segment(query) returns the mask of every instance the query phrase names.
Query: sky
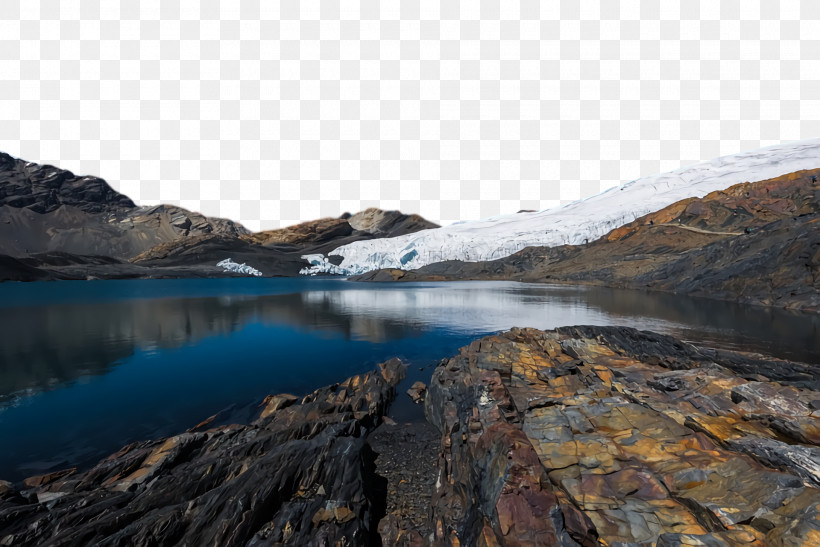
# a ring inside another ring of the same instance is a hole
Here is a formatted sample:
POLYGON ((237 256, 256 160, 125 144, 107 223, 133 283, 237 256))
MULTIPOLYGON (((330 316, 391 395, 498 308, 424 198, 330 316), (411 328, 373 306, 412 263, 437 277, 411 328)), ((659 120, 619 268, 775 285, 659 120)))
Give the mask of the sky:
POLYGON ((236 219, 252 230, 269 229, 373 206, 416 213, 443 224, 553 206, 593 195, 620 183, 741 151, 820 136, 820 3, 816 0, 711 0, 535 1, 439 0, 261 1, 221 2, 213 0, 4 0, 0 32, 0 150, 21 158, 102 177, 140 204, 173 203, 211 215, 236 219))

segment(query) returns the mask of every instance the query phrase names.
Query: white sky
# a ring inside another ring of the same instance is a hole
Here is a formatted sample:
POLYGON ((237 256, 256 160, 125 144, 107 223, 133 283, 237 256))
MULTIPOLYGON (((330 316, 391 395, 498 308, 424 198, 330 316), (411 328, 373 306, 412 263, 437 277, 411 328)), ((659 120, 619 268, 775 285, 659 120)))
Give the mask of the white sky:
POLYGON ((820 3, 815 0, 593 1, 381 0, 269 2, 66 0, 4 0, 0 32, 0 150, 27 159, 102 177, 140 203, 172 202, 210 214, 238 219, 251 229, 265 229, 372 206, 418 213, 441 224, 545 207, 595 194, 618 183, 724 155, 768 145, 820 136, 820 3))

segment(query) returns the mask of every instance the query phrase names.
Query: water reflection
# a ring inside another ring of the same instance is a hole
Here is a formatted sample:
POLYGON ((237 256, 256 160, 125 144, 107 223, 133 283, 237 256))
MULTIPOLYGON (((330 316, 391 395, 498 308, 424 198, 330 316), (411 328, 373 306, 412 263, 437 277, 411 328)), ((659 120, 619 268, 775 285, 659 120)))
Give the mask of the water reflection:
MULTIPOLYGON (((701 343, 763 353, 820 364, 819 316, 636 291, 480 282, 391 285, 302 280, 234 280, 233 284, 198 282, 185 286, 175 281, 125 282, 81 286, 83 300, 54 292, 72 289, 77 285, 47 284, 47 295, 39 298, 30 284, 30 306, 3 293, 16 287, 0 285, 0 301, 15 302, 0 310, 0 428, 0 478, 14 479, 57 467, 89 463, 131 441, 174 434, 227 407, 235 409, 226 416, 238 421, 266 394, 285 391, 303 393, 373 367, 377 362, 397 355, 413 363, 409 380, 429 380, 430 369, 420 373, 417 367, 431 364, 478 336, 516 326, 546 328, 578 324, 617 324, 658 331, 701 343)), ((393 412, 407 412, 408 403, 401 398, 393 412)))
POLYGON ((820 362, 820 340, 817 316, 664 294, 610 289, 477 282, 452 284, 423 283, 398 286, 362 284, 336 284, 333 290, 313 290, 308 284, 303 292, 266 296, 237 294, 214 297, 139 299, 24 307, 5 310, 0 331, 0 400, 20 391, 52 388, 79 377, 107 372, 111 366, 138 351, 157 351, 193 344, 209 336, 228 336, 250 323, 281 324, 378 344, 407 337, 418 338, 431 329, 441 328, 460 333, 487 333, 516 326, 544 328, 580 324, 619 324, 671 334, 699 342, 811 362, 820 362))

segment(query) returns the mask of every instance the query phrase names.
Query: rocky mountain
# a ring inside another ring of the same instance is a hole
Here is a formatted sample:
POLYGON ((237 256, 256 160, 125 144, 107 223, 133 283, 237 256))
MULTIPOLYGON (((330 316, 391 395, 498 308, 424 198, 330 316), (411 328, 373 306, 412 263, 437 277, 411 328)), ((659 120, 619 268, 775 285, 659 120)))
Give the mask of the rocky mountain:
POLYGON ((429 265, 414 271, 384 270, 358 276, 358 280, 382 280, 507 279, 536 282, 593 284, 629 288, 644 288, 758 304, 819 311, 820 302, 820 168, 796 172, 760 182, 739 184, 701 197, 682 200, 613 230, 601 238, 588 244, 529 248, 499 260, 484 262, 451 261, 429 265))
POLYGON ((378 269, 394 268, 411 270, 447 260, 486 261, 502 258, 528 247, 553 247, 563 245, 579 245, 589 243, 626 224, 685 199, 698 198, 743 182, 756 182, 803 170, 820 168, 820 138, 770 147, 719 158, 669 172, 634 180, 591 197, 558 207, 532 213, 524 212, 475 221, 458 222, 441 228, 393 238, 354 242, 333 250, 325 261, 322 257, 309 257, 312 265, 307 273, 335 273, 345 275, 355 275, 378 269))
POLYGON ((307 264, 303 256, 326 252, 346 243, 393 236, 438 226, 416 215, 406 215, 396 211, 384 211, 377 209, 370 209, 354 215, 345 214, 338 218, 324 218, 299 224, 285 228, 235 236, 210 234, 172 241, 155 246, 131 259, 131 263, 145 267, 174 267, 215 262, 229 256, 236 262, 245 262, 270 275, 297 275, 307 264))
POLYGON ((338 218, 326 218, 302 223, 285 228, 255 233, 245 238, 268 247, 275 247, 289 245, 300 246, 314 252, 327 252, 337 246, 368 239, 396 237, 429 229, 438 228, 439 226, 417 215, 409 215, 396 211, 386 211, 376 208, 370 208, 352 215, 346 213, 338 218))
POLYGON ((250 233, 244 227, 230 220, 210 218, 175 206, 138 207, 127 197, 113 190, 103 179, 89 176, 79 177, 68 171, 51 166, 31 163, 0 153, 0 254, 16 257, 25 257, 39 253, 61 252, 73 254, 106 256, 122 260, 130 258, 156 245, 196 235, 213 234, 236 236, 250 233))
POLYGON ((356 241, 401 235, 438 226, 416 215, 373 209, 339 218, 325 218, 278 230, 252 233, 239 224, 226 219, 212 218, 171 205, 138 207, 128 198, 112 189, 102 178, 81 176, 52 166, 29 163, 0 152, 0 280, 72 279, 154 277, 206 277, 227 275, 216 263, 229 257, 239 263, 245 262, 269 275, 298 275, 299 270, 308 265, 301 255, 328 252, 334 248, 356 241))

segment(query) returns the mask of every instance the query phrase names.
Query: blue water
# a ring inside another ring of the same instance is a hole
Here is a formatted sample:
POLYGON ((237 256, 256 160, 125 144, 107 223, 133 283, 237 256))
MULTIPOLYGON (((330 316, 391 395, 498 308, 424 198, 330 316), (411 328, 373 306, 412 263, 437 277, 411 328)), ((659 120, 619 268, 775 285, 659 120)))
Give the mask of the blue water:
POLYGON ((266 394, 287 392, 299 395, 372 369, 378 362, 397 356, 409 363, 408 376, 390 413, 396 420, 421 420, 421 411, 402 393, 414 380, 428 381, 434 365, 477 337, 516 326, 546 328, 577 324, 617 324, 658 331, 701 343, 820 363, 820 341, 817 316, 635 291, 493 282, 394 284, 358 284, 336 279, 251 279, 90 281, 0 285, 0 479, 13 480, 71 466, 87 467, 130 442, 176 434, 219 412, 219 423, 249 421, 266 394))

